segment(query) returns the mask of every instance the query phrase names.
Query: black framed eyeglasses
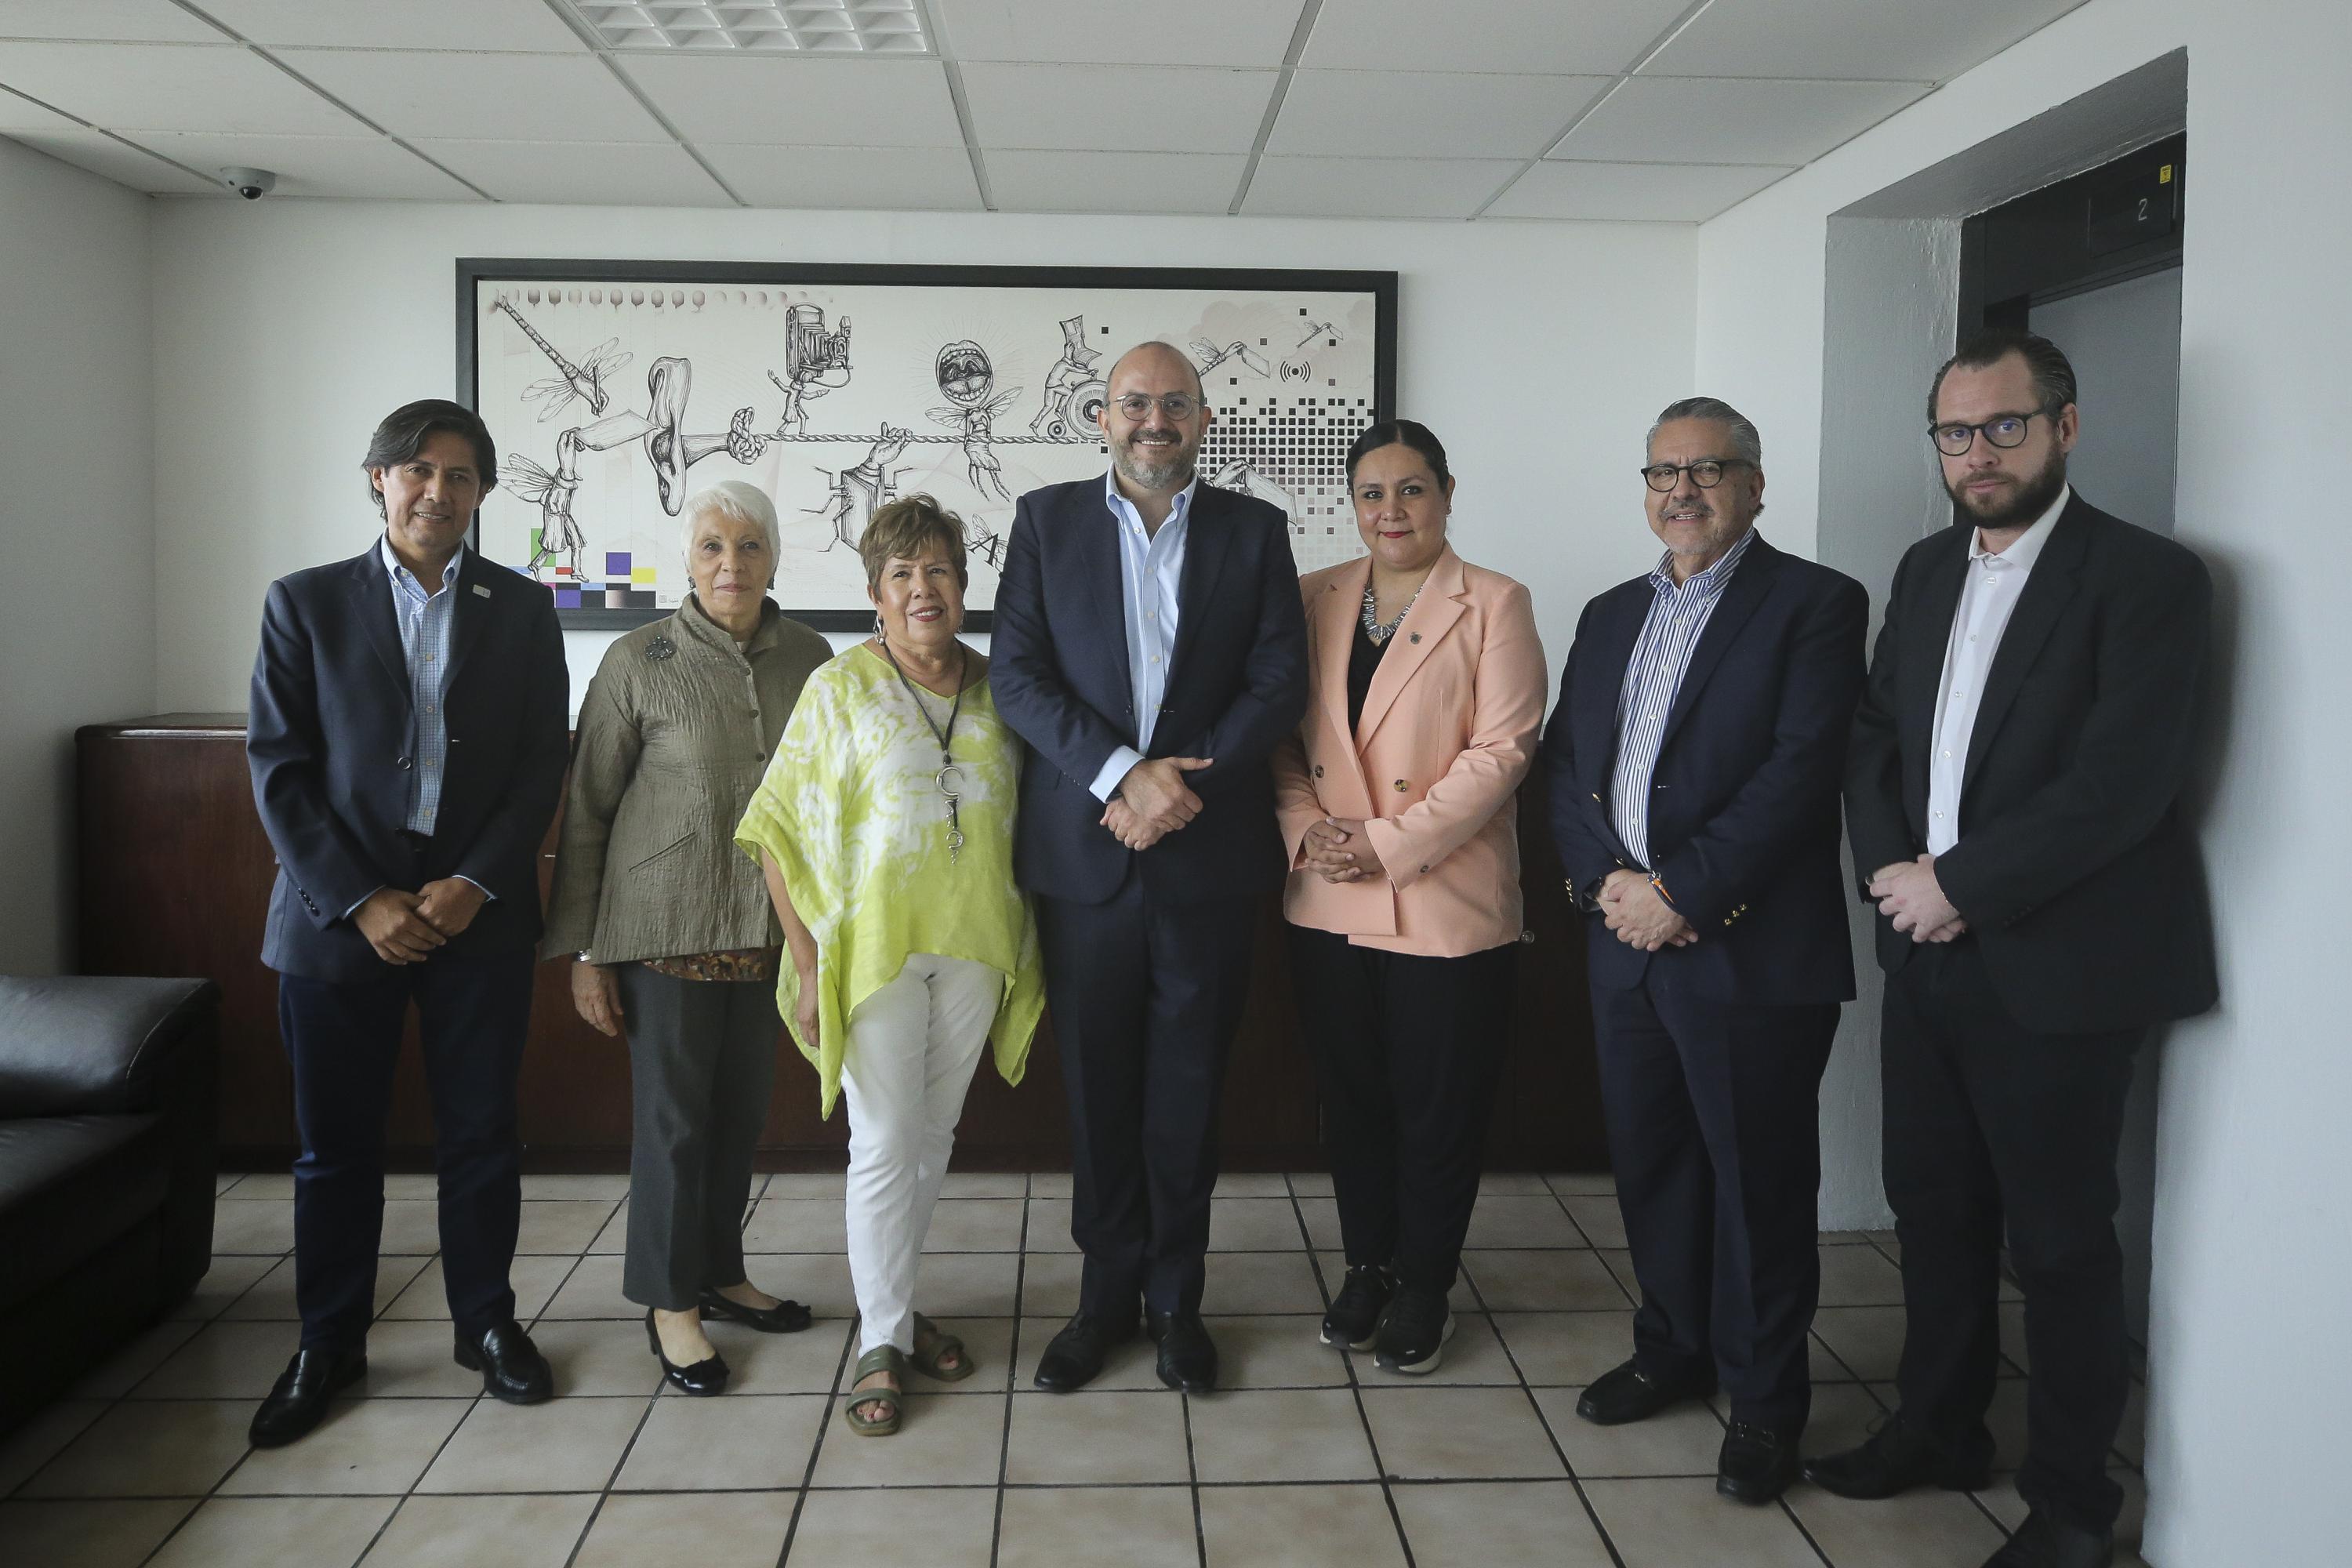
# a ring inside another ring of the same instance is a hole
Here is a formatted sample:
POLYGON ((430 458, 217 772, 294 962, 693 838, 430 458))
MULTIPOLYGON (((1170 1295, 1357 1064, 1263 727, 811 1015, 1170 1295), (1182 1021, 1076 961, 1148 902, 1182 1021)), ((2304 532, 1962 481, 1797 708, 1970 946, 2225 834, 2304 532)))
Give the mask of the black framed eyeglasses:
POLYGON ((1154 404, 1172 421, 1182 421, 1190 417, 1202 405, 1188 394, 1167 394, 1155 398, 1144 394, 1129 394, 1110 400, 1129 420, 1139 421, 1147 416, 1154 404))
POLYGON ((1994 447, 2007 449, 2021 446, 2026 438, 2032 417, 2053 418, 2056 411, 2045 408, 2019 413, 2004 414, 1977 424, 1949 423, 1931 423, 1929 434, 1938 451, 1953 458, 1966 455, 1979 434, 1994 447))
POLYGON ((1653 464, 1639 470, 1650 489, 1660 493, 1670 493, 1676 486, 1682 474, 1688 473, 1694 484, 1702 489, 1712 489, 1719 484, 1727 469, 1734 467, 1755 467, 1746 458, 1734 458, 1720 459, 1703 459, 1686 464, 1653 464))

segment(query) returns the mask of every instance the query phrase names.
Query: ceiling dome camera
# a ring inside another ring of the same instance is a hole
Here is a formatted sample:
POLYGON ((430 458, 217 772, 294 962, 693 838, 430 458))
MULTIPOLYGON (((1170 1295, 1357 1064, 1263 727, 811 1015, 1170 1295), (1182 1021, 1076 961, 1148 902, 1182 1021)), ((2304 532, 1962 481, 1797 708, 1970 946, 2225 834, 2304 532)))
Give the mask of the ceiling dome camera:
POLYGON ((230 167, 219 170, 219 175, 223 183, 243 199, 255 202, 273 190, 278 179, 273 172, 256 168, 230 167))

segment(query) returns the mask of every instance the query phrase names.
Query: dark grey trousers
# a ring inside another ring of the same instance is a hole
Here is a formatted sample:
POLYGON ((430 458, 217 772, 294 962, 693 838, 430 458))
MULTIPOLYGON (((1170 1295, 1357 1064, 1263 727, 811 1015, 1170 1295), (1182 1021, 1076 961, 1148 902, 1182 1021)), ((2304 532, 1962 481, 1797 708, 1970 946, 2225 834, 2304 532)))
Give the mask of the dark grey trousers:
POLYGON ((632 1302, 677 1312, 695 1307, 700 1288, 733 1285, 746 1279, 740 1237, 755 1148, 770 1100, 781 1028, 772 982, 686 981, 631 963, 617 967, 632 1065, 633 1147, 624 1292, 632 1302))

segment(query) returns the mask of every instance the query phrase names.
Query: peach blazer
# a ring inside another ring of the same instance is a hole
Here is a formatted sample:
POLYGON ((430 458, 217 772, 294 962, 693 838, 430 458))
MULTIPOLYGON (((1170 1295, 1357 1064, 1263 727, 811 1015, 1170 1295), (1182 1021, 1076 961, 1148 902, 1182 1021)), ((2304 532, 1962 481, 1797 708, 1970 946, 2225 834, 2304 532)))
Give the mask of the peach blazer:
POLYGON ((1527 588, 1507 576, 1464 563, 1448 544, 1393 637, 1370 687, 1356 734, 1348 729, 1348 668, 1370 563, 1367 557, 1309 574, 1300 580, 1309 641, 1309 706, 1297 735, 1283 742, 1274 757, 1278 816, 1292 859, 1284 910, 1293 923, 1350 936, 1356 944, 1429 956, 1460 956, 1517 940, 1522 921, 1515 792, 1529 768, 1547 696, 1546 667, 1527 588), (1388 878, 1333 884, 1304 868, 1301 847, 1308 826, 1325 816, 1362 819, 1388 878))

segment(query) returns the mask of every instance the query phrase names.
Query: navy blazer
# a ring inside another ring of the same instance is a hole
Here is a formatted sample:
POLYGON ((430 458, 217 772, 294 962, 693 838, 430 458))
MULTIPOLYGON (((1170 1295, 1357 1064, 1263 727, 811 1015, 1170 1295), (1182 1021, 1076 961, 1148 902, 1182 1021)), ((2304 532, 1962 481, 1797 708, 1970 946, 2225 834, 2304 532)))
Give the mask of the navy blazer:
POLYGON ((282 973, 340 982, 383 977, 388 967, 344 913, 376 889, 464 875, 492 895, 466 931, 438 951, 454 955, 532 948, 541 930, 538 853, 557 804, 567 762, 569 682, 552 597, 545 587, 467 550, 457 584, 444 718, 449 744, 432 844, 420 879, 403 838, 413 758, 413 700, 389 582, 375 543, 356 559, 292 574, 269 587, 251 687, 247 749, 257 807, 279 863, 265 929, 263 962, 282 973))
MULTIPOLYGON (((1759 535, 1751 543, 1706 625, 1670 710, 1653 778, 1647 826, 1654 868, 1699 940, 1650 955, 1620 942, 1591 913, 1589 973, 1593 985, 1622 989, 1641 984, 1652 964, 1674 965, 1695 993, 1718 1001, 1777 1005, 1842 1002, 1855 995, 1847 905, 1840 863, 1840 789, 1849 729, 1863 684, 1868 595, 1857 582, 1833 570, 1775 550, 1759 535)), ((1539 754, 1548 771, 1554 838, 1579 904, 1612 869, 1643 868, 1617 837, 1609 805, 1623 677, 1655 594, 1646 574, 1600 595, 1584 607, 1539 754)))
POLYGON ((1109 899, 1138 867, 1149 894, 1181 903, 1243 895, 1279 886, 1288 868, 1276 819, 1269 755, 1297 727, 1307 702, 1306 632, 1286 518, 1269 503, 1202 483, 1191 501, 1174 653, 1147 757, 1197 756, 1215 764, 1185 776, 1203 805, 1195 820, 1143 852, 1128 851, 1099 821, 1105 808, 1088 789, 1115 749, 1138 745, 1117 524, 1098 478, 1042 488, 1022 496, 1016 509, 994 607, 990 675, 997 710, 1028 745, 1016 831, 1016 873, 1028 889, 1090 904, 1109 899))

